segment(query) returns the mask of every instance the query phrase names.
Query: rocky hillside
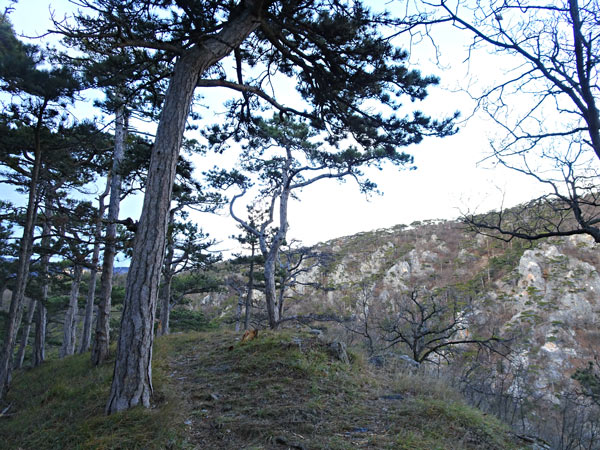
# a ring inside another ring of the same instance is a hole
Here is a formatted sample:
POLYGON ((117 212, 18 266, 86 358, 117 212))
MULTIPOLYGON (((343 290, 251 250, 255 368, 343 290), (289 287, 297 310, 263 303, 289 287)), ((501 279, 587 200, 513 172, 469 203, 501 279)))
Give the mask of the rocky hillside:
MULTIPOLYGON (((429 322, 423 323, 420 329, 440 327, 453 321, 456 332, 451 339, 480 340, 491 337, 503 338, 492 349, 469 345, 449 347, 429 356, 423 363, 445 371, 476 404, 497 414, 522 430, 545 436, 554 434, 557 428, 576 428, 583 420, 588 434, 600 431, 597 409, 584 407, 574 410, 582 402, 580 385, 572 379, 577 369, 585 368, 596 357, 600 340, 598 325, 600 321, 600 257, 598 246, 585 235, 534 243, 519 241, 505 242, 468 232, 460 223, 451 221, 428 221, 339 238, 319 245, 312 250, 322 255, 324 263, 300 275, 299 283, 286 292, 284 316, 310 316, 328 321, 312 324, 351 344, 363 345, 376 361, 388 356, 416 358, 418 352, 398 339, 398 330, 420 311, 436 311, 429 322)), ((230 292, 202 299, 205 305, 230 305, 230 313, 238 296, 230 292)))
POLYGON ((556 388, 574 369, 592 360, 600 340, 598 329, 600 322, 600 257, 598 245, 588 236, 579 236, 533 243, 520 241, 506 242, 467 233, 457 222, 430 222, 406 227, 402 226, 337 239, 319 246, 319 251, 332 253, 334 260, 328 266, 317 269, 305 276, 333 289, 322 292, 311 292, 309 296, 317 309, 341 312, 344 299, 351 311, 354 305, 349 297, 359 298, 362 293, 356 286, 368 284, 370 305, 374 307, 393 302, 400 293, 415 289, 439 290, 451 287, 474 299, 469 326, 476 328, 485 324, 518 340, 514 348, 525 365, 541 364, 545 369, 536 380, 536 388, 556 388))

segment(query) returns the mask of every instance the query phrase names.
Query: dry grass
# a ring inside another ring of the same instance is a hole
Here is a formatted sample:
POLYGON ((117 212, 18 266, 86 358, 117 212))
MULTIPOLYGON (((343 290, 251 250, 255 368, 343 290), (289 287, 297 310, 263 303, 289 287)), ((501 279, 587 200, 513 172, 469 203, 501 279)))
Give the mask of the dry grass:
POLYGON ((239 336, 226 332, 214 332, 177 334, 157 340, 154 355, 155 407, 149 411, 141 408, 107 417, 103 413, 112 371, 112 363, 96 369, 90 368, 87 354, 49 363, 40 369, 17 374, 9 400, 14 416, 0 419, 0 439, 13 449, 117 449, 333 449, 517 449, 500 423, 463 404, 457 395, 439 383, 408 374, 395 375, 372 371, 357 354, 350 366, 334 359, 326 344, 313 336, 291 331, 261 332, 258 339, 240 345, 239 336))
POLYGON ((282 449, 286 448, 327 449, 369 448, 376 449, 496 449, 515 448, 506 431, 498 422, 465 405, 457 395, 439 382, 408 374, 393 375, 372 371, 360 357, 354 356, 350 366, 335 360, 324 343, 315 337, 294 332, 266 332, 260 334, 258 339, 246 344, 235 343, 239 337, 228 333, 191 335, 174 338, 195 346, 194 354, 184 351, 174 356, 172 377, 180 379, 180 395, 186 400, 190 441, 196 448, 215 449, 282 449))

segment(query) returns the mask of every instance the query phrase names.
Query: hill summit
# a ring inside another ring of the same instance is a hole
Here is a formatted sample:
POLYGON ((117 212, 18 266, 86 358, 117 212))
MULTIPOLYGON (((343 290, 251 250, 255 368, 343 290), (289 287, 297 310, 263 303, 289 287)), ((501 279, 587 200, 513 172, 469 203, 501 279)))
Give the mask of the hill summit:
POLYGON ((8 398, 9 405, 0 421, 0 438, 12 449, 102 448, 153 449, 345 449, 349 448, 392 449, 523 449, 523 443, 496 420, 465 404, 458 395, 438 381, 417 373, 377 370, 365 363, 361 354, 349 352, 349 363, 339 360, 328 341, 307 332, 287 330, 261 333, 250 342, 240 343, 239 335, 221 331, 176 334, 157 339, 154 362, 155 383, 154 404, 151 410, 140 408, 109 416, 104 416, 104 404, 108 394, 112 362, 95 369, 90 366, 87 355, 79 355, 47 363, 43 367, 18 374, 8 398))

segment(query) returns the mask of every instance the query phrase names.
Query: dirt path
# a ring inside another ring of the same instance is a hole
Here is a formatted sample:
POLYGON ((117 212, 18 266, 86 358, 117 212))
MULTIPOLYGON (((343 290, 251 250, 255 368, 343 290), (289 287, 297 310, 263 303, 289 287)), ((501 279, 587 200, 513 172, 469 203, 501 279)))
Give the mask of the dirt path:
POLYGON ((390 430, 386 426, 388 413, 400 403, 404 396, 396 393, 381 394, 374 385, 344 376, 344 367, 338 362, 323 359, 325 345, 318 340, 307 338, 298 346, 293 342, 271 337, 245 345, 237 344, 235 336, 229 334, 199 341, 194 355, 178 354, 172 358, 170 376, 176 380, 182 396, 186 400, 188 411, 186 422, 191 442, 198 449, 226 449, 251 448, 259 449, 382 448, 375 441, 390 430), (319 361, 311 362, 310 357, 316 357, 319 361))
POLYGON ((287 332, 261 332, 258 338, 250 343, 239 344, 239 336, 229 333, 213 333, 192 337, 193 341, 181 343, 181 351, 175 351, 170 361, 169 374, 185 403, 185 424, 191 449, 266 449, 270 450, 299 449, 441 449, 502 449, 515 447, 505 440, 506 434, 495 421, 483 421, 480 413, 458 403, 435 397, 434 387, 414 378, 403 385, 383 373, 375 373, 366 365, 358 363, 351 365, 342 363, 333 356, 327 343, 315 337, 287 332))

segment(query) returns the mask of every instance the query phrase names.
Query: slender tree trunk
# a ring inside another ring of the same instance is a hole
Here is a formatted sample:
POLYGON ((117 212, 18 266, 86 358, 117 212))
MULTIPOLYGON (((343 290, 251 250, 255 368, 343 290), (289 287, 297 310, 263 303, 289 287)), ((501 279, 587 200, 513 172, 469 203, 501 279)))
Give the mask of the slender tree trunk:
POLYGON ((110 321, 112 285, 114 266, 114 260, 116 253, 116 234, 120 205, 120 195, 122 180, 120 172, 120 167, 124 157, 124 150, 126 133, 125 118, 125 107, 121 106, 116 110, 115 133, 115 142, 112 166, 112 178, 110 184, 110 196, 108 212, 108 223, 106 229, 105 247, 103 257, 100 294, 96 323, 96 333, 91 355, 92 364, 98 365, 105 361, 108 356, 110 340, 110 321))
POLYGON ((281 282, 279 291, 278 302, 277 304, 278 308, 278 314, 280 321, 283 317, 284 298, 286 287, 286 281, 284 278, 281 282))
POLYGON ((248 279, 247 293, 245 301, 245 310, 244 329, 247 330, 249 329, 250 316, 253 296, 254 282, 254 270, 255 248, 255 244, 253 241, 251 244, 251 255, 249 272, 248 279))
POLYGON ((107 177, 106 190, 98 197, 98 215, 96 220, 94 236, 94 246, 91 263, 90 276, 86 304, 81 343, 78 353, 83 353, 89 350, 91 343, 91 335, 93 320, 93 314, 95 297, 95 293, 97 281, 97 268, 99 260, 101 235, 102 229, 102 221, 106 207, 104 201, 109 192, 111 183, 112 173, 107 177))
POLYGON ((238 295, 238 300, 235 317, 235 331, 239 333, 241 326, 241 314, 244 303, 244 298, 241 292, 238 295))
POLYGON ((73 279, 71 287, 70 298, 68 307, 65 316, 63 331, 63 341, 62 346, 59 352, 59 358, 75 354, 76 334, 79 290, 82 273, 82 265, 76 264, 73 269, 73 279))
POLYGON ((143 208, 135 239, 133 256, 127 278, 126 291, 112 385, 106 409, 107 413, 124 410, 140 404, 149 408, 152 391, 151 364, 152 355, 153 329, 160 276, 164 257, 165 243, 173 182, 184 130, 196 84, 201 74, 240 45, 257 26, 259 21, 246 9, 226 24, 216 37, 206 40, 202 46, 191 47, 178 59, 167 91, 154 145, 147 180, 143 208))
POLYGON ((43 113, 47 105, 47 100, 40 108, 35 132, 34 159, 29 186, 29 193, 25 223, 20 244, 16 281, 12 294, 8 319, 6 323, 4 342, 0 356, 0 400, 2 400, 8 389, 11 381, 13 357, 18 329, 21 321, 26 287, 29 275, 30 258, 32 253, 33 239, 38 203, 38 183, 41 165, 41 151, 40 132, 42 125, 43 113))
POLYGON ((20 345, 15 364, 15 367, 19 369, 22 368, 25 356, 26 350, 27 345, 36 307, 38 302, 31 298, 29 305, 24 328, 22 330, 21 340, 20 345))
MULTIPOLYGON (((92 332, 95 295, 95 291, 97 282, 97 270, 96 266, 99 258, 96 258, 95 263, 92 260, 92 268, 90 272, 90 276, 87 296, 86 297, 86 303, 83 326, 79 353, 84 353, 90 349, 92 332)), ((99 244, 95 244, 94 252, 94 256, 96 256, 96 247, 99 251, 99 244)))
POLYGON ((170 334, 170 316, 171 304, 170 300, 171 294, 171 288, 173 275, 170 272, 168 275, 163 277, 163 283, 160 289, 159 297, 161 305, 160 316, 160 329, 158 333, 161 336, 170 334))
MULTIPOLYGON (((37 309, 36 322, 36 329, 32 367, 38 367, 45 361, 45 346, 47 322, 47 309, 42 301, 40 301, 37 309)), ((47 285, 46 290, 47 292, 47 285)))
POLYGON ((272 329, 277 328, 280 319, 275 279, 276 271, 276 264, 278 257, 280 248, 286 237, 288 226, 287 220, 289 196, 291 191, 290 187, 289 170, 291 166, 292 158, 291 151, 287 148, 287 161, 282 174, 282 182, 281 193, 279 197, 279 227, 273 238, 268 252, 264 254, 265 258, 265 277, 266 285, 265 294, 269 319, 269 325, 272 329))
POLYGON ((279 248, 272 248, 265 256, 264 274, 265 276, 265 297, 268 316, 269 326, 272 329, 278 328, 277 327, 279 320, 278 314, 277 301, 275 277, 275 264, 279 248))
MULTIPOLYGON (((161 336, 170 334, 170 328, 169 324, 170 318, 171 300, 171 291, 172 281, 174 274, 173 262, 174 254, 174 245, 172 231, 168 230, 167 235, 167 240, 165 258, 163 265, 162 284, 159 293, 159 300, 161 305, 160 314, 160 328, 158 334, 161 336)), ((175 210, 170 210, 168 227, 173 225, 175 217, 175 210)))
MULTIPOLYGON (((41 297, 38 303, 36 318, 36 330, 34 344, 32 363, 33 368, 41 365, 45 359, 45 348, 47 317, 47 311, 46 307, 49 290, 49 267, 50 255, 47 251, 42 255, 41 262, 41 268, 40 273, 42 278, 41 297)), ((42 239, 42 249, 48 249, 50 245, 50 226, 47 219, 43 224, 42 239)))

